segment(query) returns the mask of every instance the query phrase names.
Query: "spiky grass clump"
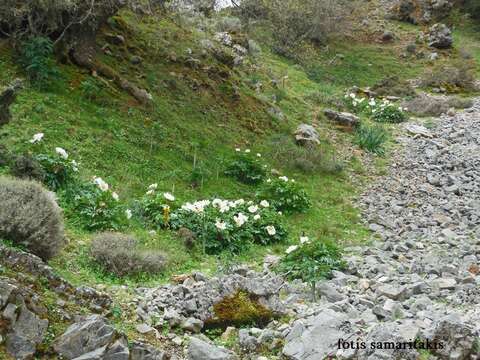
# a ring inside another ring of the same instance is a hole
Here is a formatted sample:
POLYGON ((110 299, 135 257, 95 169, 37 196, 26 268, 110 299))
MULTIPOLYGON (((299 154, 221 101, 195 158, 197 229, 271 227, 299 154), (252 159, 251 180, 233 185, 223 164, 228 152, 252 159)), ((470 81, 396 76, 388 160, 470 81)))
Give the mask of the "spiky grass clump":
POLYGON ((379 126, 368 126, 362 125, 356 130, 355 137, 355 143, 365 150, 378 155, 383 156, 385 153, 385 149, 384 144, 387 139, 387 132, 383 127, 379 126))
POLYGON ((0 177, 0 197, 1 201, 0 210, 0 237, 26 249, 30 252, 40 257, 44 260, 48 260, 57 254, 61 249, 65 243, 62 209, 56 203, 54 194, 49 192, 36 182, 10 179, 4 177, 0 177))

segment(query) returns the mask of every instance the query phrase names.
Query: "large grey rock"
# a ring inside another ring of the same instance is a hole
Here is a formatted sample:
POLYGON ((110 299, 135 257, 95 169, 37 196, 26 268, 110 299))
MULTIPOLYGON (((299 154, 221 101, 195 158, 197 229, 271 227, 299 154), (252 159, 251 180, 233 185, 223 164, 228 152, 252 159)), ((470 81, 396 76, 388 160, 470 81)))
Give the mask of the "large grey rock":
POLYGON ((238 360, 238 358, 235 354, 230 351, 226 349, 220 348, 199 339, 192 336, 188 349, 188 360, 238 360))
POLYGON ((296 139, 297 143, 303 146, 308 145, 312 145, 310 144, 316 145, 320 144, 319 135, 317 131, 313 126, 306 124, 302 124, 297 127, 297 128, 294 134, 296 139))
POLYGON ((327 109, 323 112, 328 119, 337 123, 340 125, 350 127, 356 127, 360 122, 360 118, 353 114, 345 112, 340 112, 329 109, 327 109))
POLYGON ((338 350, 337 345, 339 339, 347 339, 354 331, 347 315, 343 313, 336 312, 330 309, 325 309, 312 319, 310 319, 307 325, 307 329, 297 336, 292 338, 287 338, 283 350, 283 355, 292 360, 317 360, 335 356, 338 350))
POLYGON ((104 360, 129 360, 130 356, 130 352, 128 347, 128 343, 126 339, 122 337, 116 341, 111 345, 109 347, 107 350, 105 355, 104 360))
POLYGON ((116 332, 112 326, 108 325, 103 317, 96 315, 93 315, 80 319, 80 321, 70 326, 66 331, 54 344, 54 350, 66 359, 72 359, 88 353, 105 346, 111 343, 114 339, 116 332))
POLYGON ((131 351, 131 356, 130 360, 166 360, 167 358, 166 353, 147 344, 140 342, 134 342, 131 351))
POLYGON ((478 351, 477 344, 479 336, 478 328, 476 331, 473 326, 466 323, 462 320, 459 314, 454 313, 439 319, 434 325, 432 330, 430 330, 430 334, 427 334, 427 338, 432 341, 438 343, 440 342, 445 346, 441 349, 437 349, 431 352, 443 359, 454 359, 465 360, 473 358, 477 358, 480 354, 478 351))
POLYGON ((35 354, 36 348, 43 340, 47 330, 48 324, 48 320, 41 319, 24 305, 22 305, 19 315, 6 337, 6 345, 7 351, 17 359, 29 359, 35 354))
POLYGON ((0 279, 0 310, 4 308, 8 303, 11 295, 12 293, 16 288, 17 287, 11 284, 5 279, 0 279))
POLYGON ((452 47, 453 42, 453 38, 451 30, 444 24, 437 23, 432 26, 429 30, 429 34, 428 41, 430 47, 441 49, 447 49, 452 47))

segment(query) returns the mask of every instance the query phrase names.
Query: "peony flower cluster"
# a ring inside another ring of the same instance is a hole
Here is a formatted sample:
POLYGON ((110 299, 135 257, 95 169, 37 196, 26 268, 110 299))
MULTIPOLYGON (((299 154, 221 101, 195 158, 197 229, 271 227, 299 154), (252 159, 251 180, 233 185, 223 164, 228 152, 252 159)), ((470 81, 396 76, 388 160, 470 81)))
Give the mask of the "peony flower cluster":
POLYGON ((307 244, 310 244, 310 240, 308 236, 302 235, 300 238, 300 245, 293 245, 287 248, 285 252, 287 255, 295 251, 300 247, 307 244))

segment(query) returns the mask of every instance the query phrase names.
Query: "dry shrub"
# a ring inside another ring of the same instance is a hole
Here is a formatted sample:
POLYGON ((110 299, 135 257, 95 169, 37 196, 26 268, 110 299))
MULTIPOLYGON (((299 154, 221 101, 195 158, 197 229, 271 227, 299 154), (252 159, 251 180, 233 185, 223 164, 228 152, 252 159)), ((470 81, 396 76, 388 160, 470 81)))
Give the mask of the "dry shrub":
POLYGON ((419 96, 403 102, 401 106, 408 108, 408 111, 420 117, 439 116, 442 114, 447 113, 450 108, 462 109, 471 107, 474 102, 470 99, 462 98, 457 96, 449 97, 435 97, 424 94, 419 95, 419 96))
POLYGON ((32 253, 40 257, 44 260, 48 260, 59 252, 65 243, 62 211, 55 201, 54 195, 43 188, 37 182, 14 180, 2 177, 0 180, 0 197, 1 201, 0 212, 0 238, 11 241, 16 245, 22 246, 32 253))
POLYGON ((306 174, 321 173, 329 174, 342 172, 343 168, 343 164, 336 159, 334 154, 327 150, 325 146, 319 145, 301 146, 297 145, 293 139, 287 136, 280 136, 273 139, 272 148, 276 150, 271 156, 274 162, 279 166, 288 168, 299 171, 306 174))
POLYGON ((450 93, 456 93, 464 91, 473 91, 476 87, 475 85, 476 79, 475 75, 476 71, 476 66, 474 61, 462 60, 463 61, 458 61, 452 64, 444 65, 438 65, 423 75, 421 85, 425 87, 430 87, 445 88, 450 93))
POLYGON ((23 179, 35 180, 39 182, 43 182, 45 178, 45 172, 43 168, 39 162, 29 155, 23 155, 16 157, 11 166, 11 173, 16 177, 23 179))
POLYGON ((95 261, 103 267, 108 272, 120 277, 136 275, 144 273, 153 274, 161 272, 164 269, 166 261, 164 255, 157 251, 141 249, 137 240, 131 236, 119 233, 106 232, 98 234, 93 239, 90 252, 95 261))
POLYGON ((373 90, 377 96, 387 96, 406 97, 415 95, 415 91, 411 84, 407 80, 402 80, 396 76, 392 76, 384 79, 375 84, 372 88, 372 92, 373 90))
POLYGON ((330 37, 344 32, 348 28, 347 16, 351 7, 350 2, 341 0, 306 0, 302 1, 294 0, 245 0, 241 2, 239 13, 244 20, 268 20, 271 24, 275 41, 274 47, 277 52, 284 55, 290 56, 294 54, 297 47, 304 41, 310 41, 319 44, 327 42, 330 37))

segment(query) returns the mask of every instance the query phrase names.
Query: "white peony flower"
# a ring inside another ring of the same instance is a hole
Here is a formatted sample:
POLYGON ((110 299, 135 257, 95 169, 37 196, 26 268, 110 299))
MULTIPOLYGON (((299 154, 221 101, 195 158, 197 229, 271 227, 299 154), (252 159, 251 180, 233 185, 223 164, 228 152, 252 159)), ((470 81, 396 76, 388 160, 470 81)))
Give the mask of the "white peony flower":
POLYGON ((248 210, 251 214, 252 212, 252 214, 257 212, 258 210, 258 206, 254 205, 253 205, 249 207, 248 210))
POLYGON ((128 210, 125 210, 125 213, 126 217, 128 220, 132 218, 133 215, 131 210, 130 209, 126 209, 128 210))
POLYGON ((152 184, 148 187, 148 190, 156 190, 158 186, 158 184, 156 183, 152 184))
POLYGON ((268 201, 266 200, 262 200, 260 203, 261 206, 265 208, 268 208, 270 205, 268 201))
POLYGON ((277 235, 276 234, 276 230, 274 226, 267 226, 266 229, 267 233, 271 236, 277 235))
POLYGON ((146 193, 146 195, 153 195, 155 192, 155 190, 151 189, 152 190, 148 190, 146 193))
POLYGON ((245 200, 243 199, 239 199, 235 201, 235 204, 238 205, 243 205, 245 204, 245 200))
POLYGON ((257 153, 256 156, 260 158, 261 157, 263 156, 259 153, 257 153))
POLYGON ((245 153, 249 153, 252 151, 250 149, 246 149, 245 152, 245 153))
POLYGON ((245 224, 248 220, 248 216, 246 216, 242 213, 240 213, 236 216, 234 216, 234 220, 238 228, 245 224))
POLYGON ((215 225, 218 230, 223 231, 226 229, 227 225, 226 223, 221 221, 217 219, 215 225))
POLYGON ((254 220, 258 220, 262 217, 258 214, 257 214, 253 217, 254 220))
POLYGON ((285 182, 288 182, 289 181, 288 177, 284 176, 280 176, 282 177, 279 177, 279 179, 285 182))
POLYGON ((212 205, 217 208, 221 206, 220 205, 224 202, 220 199, 217 198, 212 201, 212 205))
POLYGON ((236 152, 240 152, 242 150, 240 148, 236 148, 235 150, 236 152))
POLYGON ((265 181, 268 183, 271 183, 272 180, 269 178, 265 181))
POLYGON ((56 153, 64 159, 68 159, 68 153, 62 148, 58 147, 57 146, 55 150, 56 152, 56 153))
POLYGON ((169 201, 175 201, 175 199, 174 195, 173 195, 170 193, 167 192, 163 194, 164 198, 169 201))
POLYGON ((285 252, 287 254, 289 254, 298 249, 298 246, 294 245, 289 247, 288 247, 285 252))
POLYGON ((278 211, 278 215, 282 216, 284 214, 280 211, 278 211))
POLYGON ((43 139, 44 135, 44 133, 36 133, 38 134, 34 134, 32 140, 31 138, 30 143, 34 144, 39 142, 43 139))
POLYGON ((109 186, 103 179, 99 177, 95 177, 94 179, 94 183, 104 192, 108 191, 109 187, 109 186))
POLYGON ((119 201, 119 196, 116 192, 112 192, 112 197, 115 201, 119 201))
POLYGON ((300 242, 303 246, 303 244, 307 244, 311 242, 310 241, 308 237, 306 236, 301 236, 300 238, 300 242))

